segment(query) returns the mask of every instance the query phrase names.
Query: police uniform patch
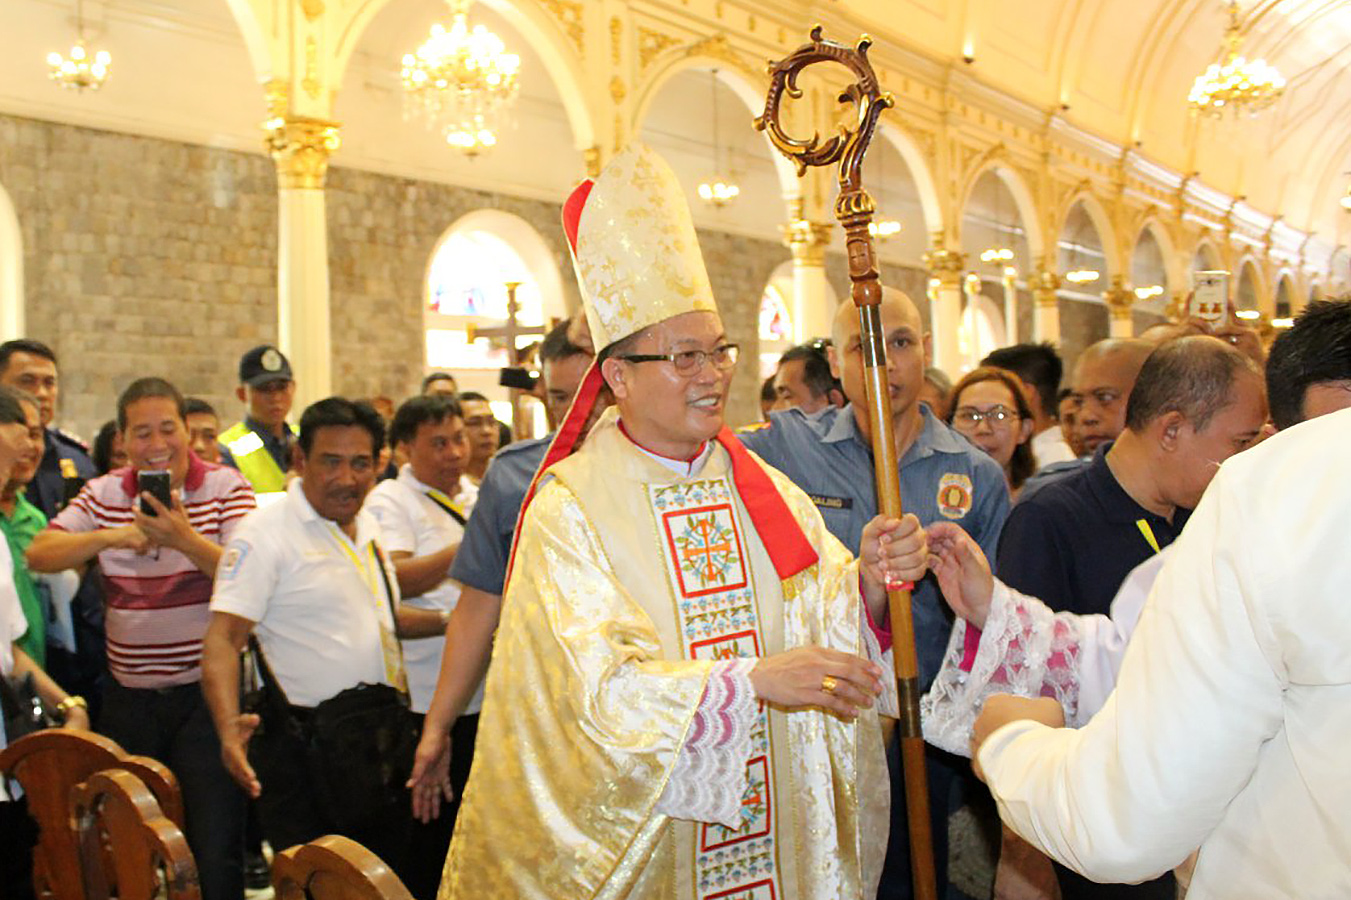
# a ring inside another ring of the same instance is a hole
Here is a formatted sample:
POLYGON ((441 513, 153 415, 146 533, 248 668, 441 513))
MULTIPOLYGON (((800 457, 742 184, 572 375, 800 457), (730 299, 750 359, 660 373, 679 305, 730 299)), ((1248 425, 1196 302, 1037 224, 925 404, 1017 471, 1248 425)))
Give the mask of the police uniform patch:
POLYGON ((956 473, 946 473, 940 478, 936 498, 939 513, 947 519, 961 519, 970 511, 972 504, 972 481, 967 475, 956 473))
POLYGON ((237 573, 239 568, 250 549, 250 545, 242 541, 235 541, 230 544, 224 552, 217 569, 217 577, 222 580, 231 580, 237 573))
POLYGON ((74 460, 66 457, 59 458, 59 466, 62 478, 69 479, 76 479, 80 477, 74 460))

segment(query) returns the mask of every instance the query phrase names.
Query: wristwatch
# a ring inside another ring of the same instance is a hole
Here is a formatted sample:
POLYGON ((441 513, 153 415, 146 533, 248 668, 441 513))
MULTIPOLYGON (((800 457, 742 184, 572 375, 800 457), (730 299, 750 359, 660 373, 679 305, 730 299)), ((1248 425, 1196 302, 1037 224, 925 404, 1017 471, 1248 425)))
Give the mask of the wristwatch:
POLYGON ((444 628, 448 625, 453 611, 444 609, 440 611, 440 625, 444 628))
POLYGON ((79 707, 87 710, 87 702, 82 696, 76 695, 69 695, 56 705, 56 709, 62 716, 63 720, 68 717, 71 710, 76 707, 79 707))

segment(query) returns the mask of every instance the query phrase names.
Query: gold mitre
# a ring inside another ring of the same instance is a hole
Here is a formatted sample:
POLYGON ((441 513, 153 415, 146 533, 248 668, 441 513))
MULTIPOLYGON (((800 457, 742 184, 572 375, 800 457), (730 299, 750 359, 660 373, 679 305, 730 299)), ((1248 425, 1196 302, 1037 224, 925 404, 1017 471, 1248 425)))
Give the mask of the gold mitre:
POLYGON ((718 312, 684 193, 669 165, 651 148, 636 142, 617 155, 593 181, 589 179, 577 187, 564 206, 563 217, 594 346, 599 349, 670 317, 697 310, 718 312))

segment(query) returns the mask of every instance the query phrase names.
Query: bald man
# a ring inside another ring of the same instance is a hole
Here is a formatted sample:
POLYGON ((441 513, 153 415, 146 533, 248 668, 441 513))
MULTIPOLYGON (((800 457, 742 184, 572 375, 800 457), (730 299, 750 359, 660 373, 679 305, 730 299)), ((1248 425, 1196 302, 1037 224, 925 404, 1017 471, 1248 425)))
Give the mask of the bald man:
MULTIPOLYGON (((893 432, 900 465, 900 484, 904 508, 926 525, 938 521, 956 521, 988 551, 995 546, 1008 511, 1008 492, 999 465, 935 417, 918 399, 925 384, 924 367, 930 341, 914 303, 901 291, 885 288, 880 311, 886 349, 893 432)), ((858 551, 863 527, 876 513, 877 508, 858 315, 851 303, 840 306, 834 322, 830 358, 832 374, 841 381, 848 404, 840 409, 830 407, 807 417, 799 408, 774 412, 767 423, 750 428, 740 436, 745 444, 801 487, 817 505, 828 529, 852 551, 858 551)), ((916 584, 913 596, 914 622, 922 689, 926 691, 940 665, 952 619, 931 576, 916 584)), ((904 799, 899 766, 892 757, 892 831, 878 900, 910 897, 911 892, 904 799)), ((940 897, 945 893, 947 850, 947 802, 956 774, 969 769, 964 761, 932 749, 929 756, 929 777, 940 897)))

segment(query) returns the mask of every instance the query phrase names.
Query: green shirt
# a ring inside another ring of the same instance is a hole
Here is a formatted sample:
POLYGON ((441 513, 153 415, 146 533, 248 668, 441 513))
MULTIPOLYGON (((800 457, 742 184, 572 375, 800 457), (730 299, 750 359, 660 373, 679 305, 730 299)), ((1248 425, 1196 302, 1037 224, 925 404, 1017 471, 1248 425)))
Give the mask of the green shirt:
POLYGON ((37 534, 47 525, 47 517, 20 493, 12 517, 0 512, 0 531, 4 532, 13 561, 13 578, 29 630, 16 642, 40 667, 45 667, 45 619, 37 585, 25 563, 25 553, 37 534))

